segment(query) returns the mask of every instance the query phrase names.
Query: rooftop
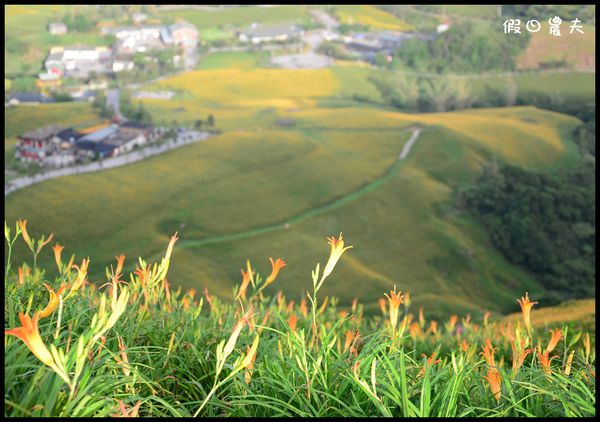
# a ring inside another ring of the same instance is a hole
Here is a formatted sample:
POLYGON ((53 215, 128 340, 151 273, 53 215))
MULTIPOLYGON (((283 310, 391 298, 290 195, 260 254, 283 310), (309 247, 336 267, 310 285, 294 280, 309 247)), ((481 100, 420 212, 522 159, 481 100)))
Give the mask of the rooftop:
POLYGON ((89 134, 82 137, 78 140, 78 144, 83 141, 89 141, 98 142, 104 140, 116 132, 119 127, 115 125, 111 125, 111 126, 104 128, 89 134))
POLYGON ((19 137, 25 138, 37 141, 44 140, 56 135, 62 131, 66 129, 61 126, 52 124, 32 131, 24 134, 19 137))
POLYGON ((289 35, 293 35, 298 33, 302 30, 296 26, 292 24, 276 24, 278 25, 263 26, 259 26, 242 31, 241 32, 249 37, 268 37, 282 35, 286 34, 289 35))

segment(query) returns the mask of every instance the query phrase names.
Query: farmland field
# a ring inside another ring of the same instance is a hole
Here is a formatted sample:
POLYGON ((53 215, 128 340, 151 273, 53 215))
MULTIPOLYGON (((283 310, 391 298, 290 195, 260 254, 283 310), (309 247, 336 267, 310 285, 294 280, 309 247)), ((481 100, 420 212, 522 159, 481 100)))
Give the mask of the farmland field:
POLYGON ((335 13, 343 24, 358 24, 368 26, 377 29, 401 31, 407 31, 411 29, 410 25, 402 21, 395 16, 371 5, 349 6, 335 5, 335 13))
POLYGON ((175 19, 182 18, 197 26, 200 30, 205 29, 221 29, 244 28, 249 26, 253 23, 270 24, 292 22, 290 21, 306 20, 310 19, 308 8, 304 6, 287 6, 268 7, 250 6, 231 8, 219 10, 177 10, 161 11, 157 13, 157 17, 162 18, 170 18, 175 19))
POLYGON ((264 63, 268 62, 268 53, 260 51, 256 52, 219 52, 209 54, 201 59, 197 69, 235 68, 242 69, 247 69, 259 67, 264 63))
POLYGON ((584 25, 582 34, 575 32, 571 35, 566 27, 561 37, 552 36, 547 29, 547 24, 544 24, 540 32, 533 34, 530 43, 517 59, 518 69, 525 69, 537 68, 542 64, 554 61, 557 62, 564 61, 564 66, 573 69, 580 69, 595 70, 595 26, 591 25, 584 25))
MULTIPOLYGON (((77 251, 77 260, 90 255, 92 280, 121 252, 127 256, 126 265, 130 270, 138 256, 158 258, 169 235, 177 231, 182 238, 174 252, 170 282, 187 287, 208 287, 211 292, 227 298, 247 257, 263 275, 269 271, 268 257, 283 257, 290 265, 282 271, 276 287, 295 297, 309 285, 310 270, 324 255, 323 238, 343 231, 348 244, 355 245, 325 288, 326 294, 335 294, 347 303, 359 292, 365 303, 374 303, 380 292, 396 284, 413 293, 414 302, 432 313, 495 311, 514 311, 514 290, 542 294, 543 290, 531 277, 507 263, 492 247, 483 229, 468 217, 449 207, 454 190, 474 181, 482 164, 493 158, 529 169, 543 169, 573 164, 576 154, 569 132, 579 123, 575 118, 530 107, 522 107, 414 115, 350 101, 355 92, 378 95, 370 84, 359 84, 361 68, 345 67, 321 70, 219 69, 194 71, 158 82, 153 88, 178 92, 177 100, 143 102, 156 121, 176 119, 187 124, 212 112, 223 135, 128 166, 100 173, 50 180, 10 195, 6 204, 6 219, 28 218, 33 233, 54 231, 66 254, 77 251), (396 160, 414 125, 424 128, 406 161, 396 160), (277 121, 284 117, 293 123, 283 127, 277 121), (47 204, 47 208, 35 207, 36 202, 47 204)), ((51 252, 39 258, 47 265, 52 261, 51 252)), ((26 258, 21 249, 16 258, 26 258)))

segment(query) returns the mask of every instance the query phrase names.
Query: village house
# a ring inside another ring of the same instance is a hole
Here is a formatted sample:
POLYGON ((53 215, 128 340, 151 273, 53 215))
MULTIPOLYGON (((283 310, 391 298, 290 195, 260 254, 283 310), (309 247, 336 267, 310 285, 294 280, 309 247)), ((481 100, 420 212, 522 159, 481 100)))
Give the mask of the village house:
POLYGON ((156 131, 153 125, 149 124, 130 121, 121 124, 120 129, 122 132, 131 134, 140 135, 149 141, 152 141, 156 139, 157 135, 156 131))
POLYGON ((48 156, 59 150, 62 139, 57 135, 66 128, 56 125, 49 125, 18 136, 19 141, 16 147, 16 157, 25 162, 33 162, 40 163, 48 156))
POLYGON ((38 105, 42 103, 51 103, 56 101, 52 98, 40 93, 34 92, 17 92, 10 94, 7 105, 11 106, 24 105, 38 105))
POLYGON ((295 25, 289 24, 282 24, 266 26, 261 26, 257 24, 253 24, 249 29, 242 31, 238 33, 239 40, 243 42, 251 42, 255 44, 278 41, 279 42, 285 42, 303 35, 304 31, 295 25))
POLYGON ((63 23, 50 23, 48 26, 48 30, 50 34, 55 35, 62 35, 67 33, 67 26, 63 23))
POLYGON ((91 157, 95 155, 102 158, 111 156, 115 156, 132 150, 133 148, 142 146, 148 142, 155 139, 157 135, 153 125, 135 122, 125 122, 120 125, 114 124, 81 137, 75 143, 79 156, 86 155, 91 157))
POLYGON ((110 64, 112 53, 111 49, 107 47, 95 47, 76 46, 72 47, 53 47, 45 61, 44 65, 48 73, 53 73, 72 77, 87 78, 92 71, 98 74, 107 73, 110 69, 109 64, 110 64))
POLYGON ((116 39, 115 44, 115 51, 122 54, 125 53, 132 54, 138 52, 161 49, 165 47, 161 37, 161 32, 164 26, 156 25, 148 25, 146 26, 135 26, 111 28, 104 28, 103 33, 114 35, 116 39))
POLYGON ((134 13, 131 17, 132 21, 136 24, 139 24, 147 19, 147 15, 143 13, 134 13))
POLYGON ((198 32, 195 26, 189 23, 181 21, 174 24, 169 27, 170 36, 174 44, 182 46, 193 46, 197 44, 198 40, 198 32))

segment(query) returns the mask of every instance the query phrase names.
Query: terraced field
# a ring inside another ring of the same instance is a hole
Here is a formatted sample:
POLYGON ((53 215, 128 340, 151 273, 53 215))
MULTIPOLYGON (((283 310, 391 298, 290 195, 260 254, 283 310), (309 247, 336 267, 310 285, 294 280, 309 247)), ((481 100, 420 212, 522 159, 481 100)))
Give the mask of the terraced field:
MULTIPOLYGON (((381 292, 396 285, 411 292, 416 306, 423 305, 431 314, 442 315, 452 312, 513 311, 515 293, 543 294, 542 289, 528 275, 513 267, 495 252, 482 228, 450 205, 455 190, 475 180, 482 165, 493 158, 527 168, 544 169, 569 165, 578 157, 568 134, 579 122, 567 116, 530 107, 519 107, 417 115, 401 113, 379 106, 369 106, 350 100, 355 92, 378 95, 370 84, 358 84, 363 69, 337 68, 320 70, 228 69, 200 70, 162 81, 153 88, 178 92, 175 100, 143 102, 156 121, 176 119, 189 123, 212 112, 223 135, 130 166, 99 173, 52 180, 14 193, 6 199, 6 219, 28 218, 33 234, 54 232, 67 253, 78 251, 77 261, 90 255, 92 280, 101 278, 116 254, 125 253, 130 270, 139 256, 157 258, 163 251, 169 235, 177 230, 181 238, 174 252, 170 282, 198 289, 207 286, 211 292, 227 298, 240 277, 239 270, 248 258, 262 275, 270 271, 268 257, 283 257, 289 265, 282 271, 276 285, 294 299, 310 285, 310 270, 327 255, 323 238, 343 231, 348 244, 355 245, 324 289, 327 294, 336 294, 345 304, 357 296, 374 306, 381 292), (423 130, 406 161, 396 160, 416 125, 423 130)), ((53 257, 48 249, 39 260, 50 266, 53 257)), ((17 252, 17 260, 26 257, 22 249, 17 252)))

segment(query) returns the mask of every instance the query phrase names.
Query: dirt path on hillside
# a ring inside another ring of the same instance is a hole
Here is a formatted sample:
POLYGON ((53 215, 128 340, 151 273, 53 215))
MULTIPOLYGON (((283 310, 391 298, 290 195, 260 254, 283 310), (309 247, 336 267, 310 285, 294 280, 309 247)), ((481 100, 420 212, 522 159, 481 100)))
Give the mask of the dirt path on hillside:
MULTIPOLYGON (((181 248, 194 247, 251 237, 277 230, 286 229, 307 219, 339 207, 360 198, 366 194, 376 189, 392 176, 408 156, 423 129, 417 127, 413 127, 411 137, 404 145, 395 162, 387 169, 385 173, 375 180, 341 197, 333 199, 329 202, 291 217, 285 221, 241 232, 227 234, 216 236, 197 239, 187 239, 179 241, 175 246, 181 248)), ((163 253, 162 251, 157 256, 163 253)))

